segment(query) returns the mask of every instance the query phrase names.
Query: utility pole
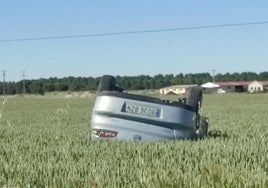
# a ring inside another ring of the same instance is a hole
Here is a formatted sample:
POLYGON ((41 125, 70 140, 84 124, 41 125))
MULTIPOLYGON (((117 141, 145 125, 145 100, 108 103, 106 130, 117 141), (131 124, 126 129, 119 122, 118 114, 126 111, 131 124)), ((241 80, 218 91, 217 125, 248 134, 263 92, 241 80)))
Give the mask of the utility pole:
POLYGON ((23 83, 23 94, 25 94, 25 71, 22 71, 23 83))
POLYGON ((3 70, 3 95, 5 95, 5 80, 6 72, 7 71, 3 70))
POLYGON ((186 82, 189 86, 191 83, 191 76, 192 78, 191 74, 186 74, 185 77, 186 80, 187 78, 186 82))
POLYGON ((215 71, 217 70, 214 69, 212 70, 213 74, 213 83, 215 83, 215 71))

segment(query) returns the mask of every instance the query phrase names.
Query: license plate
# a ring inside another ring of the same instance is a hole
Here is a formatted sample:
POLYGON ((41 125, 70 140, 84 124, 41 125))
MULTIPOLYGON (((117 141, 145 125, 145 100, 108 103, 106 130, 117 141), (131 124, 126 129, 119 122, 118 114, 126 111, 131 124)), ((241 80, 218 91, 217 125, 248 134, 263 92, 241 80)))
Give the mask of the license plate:
POLYGON ((137 105, 131 104, 126 104, 125 108, 125 112, 130 113, 137 114, 150 117, 155 117, 160 118, 160 116, 161 110, 156 108, 144 106, 137 105))

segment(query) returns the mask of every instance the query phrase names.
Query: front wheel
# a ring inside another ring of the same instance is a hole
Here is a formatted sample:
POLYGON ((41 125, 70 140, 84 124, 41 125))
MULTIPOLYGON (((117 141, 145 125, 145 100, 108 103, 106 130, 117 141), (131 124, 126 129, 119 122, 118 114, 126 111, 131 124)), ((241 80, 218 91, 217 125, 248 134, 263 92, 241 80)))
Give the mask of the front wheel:
POLYGON ((202 139, 207 136, 208 132, 208 119, 209 118, 205 117, 199 115, 197 122, 196 135, 197 139, 202 139))

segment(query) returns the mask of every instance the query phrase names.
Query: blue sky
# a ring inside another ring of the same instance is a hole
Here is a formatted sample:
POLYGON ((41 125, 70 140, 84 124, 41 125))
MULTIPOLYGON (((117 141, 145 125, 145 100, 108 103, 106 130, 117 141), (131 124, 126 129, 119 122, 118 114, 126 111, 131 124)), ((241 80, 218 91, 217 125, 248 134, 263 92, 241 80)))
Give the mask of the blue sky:
MULTIPOLYGON (((213 68, 218 73, 252 71, 257 73, 268 70, 268 24, 259 25, 178 31, 107 36, 82 38, 10 42, 0 42, 0 71, 6 70, 6 80, 22 80, 22 71, 26 71, 26 79, 72 76, 89 76, 96 77, 104 74, 121 75, 144 75, 192 73, 212 72, 213 68)), ((12 0, 8 1, 0 0, 0 40, 23 38, 45 37, 69 35, 77 35, 120 32, 138 30, 148 30, 189 27, 250 22, 268 21, 268 1, 237 0, 221 1, 204 0, 200 1, 194 0, 105 0, 92 1, 88 0, 47 0, 43 1, 31 0, 12 0)))

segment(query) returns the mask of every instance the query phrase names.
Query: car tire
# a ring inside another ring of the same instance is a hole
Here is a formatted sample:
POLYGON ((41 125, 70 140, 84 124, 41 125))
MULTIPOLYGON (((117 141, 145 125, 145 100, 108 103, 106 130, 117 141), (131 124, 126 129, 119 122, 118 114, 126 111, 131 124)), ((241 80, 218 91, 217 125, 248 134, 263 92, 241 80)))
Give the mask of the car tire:
POLYGON ((199 109, 200 110, 202 103, 203 92, 202 87, 201 87, 196 86, 191 88, 189 94, 187 98, 187 104, 194 107, 198 113, 199 109))
POLYGON ((113 76, 108 75, 104 75, 104 77, 103 75, 100 81, 98 92, 107 91, 114 91, 115 89, 115 77, 113 76))
POLYGON ((204 117, 199 117, 197 121, 198 125, 196 131, 196 138, 197 140, 204 139, 208 134, 208 118, 204 117))

